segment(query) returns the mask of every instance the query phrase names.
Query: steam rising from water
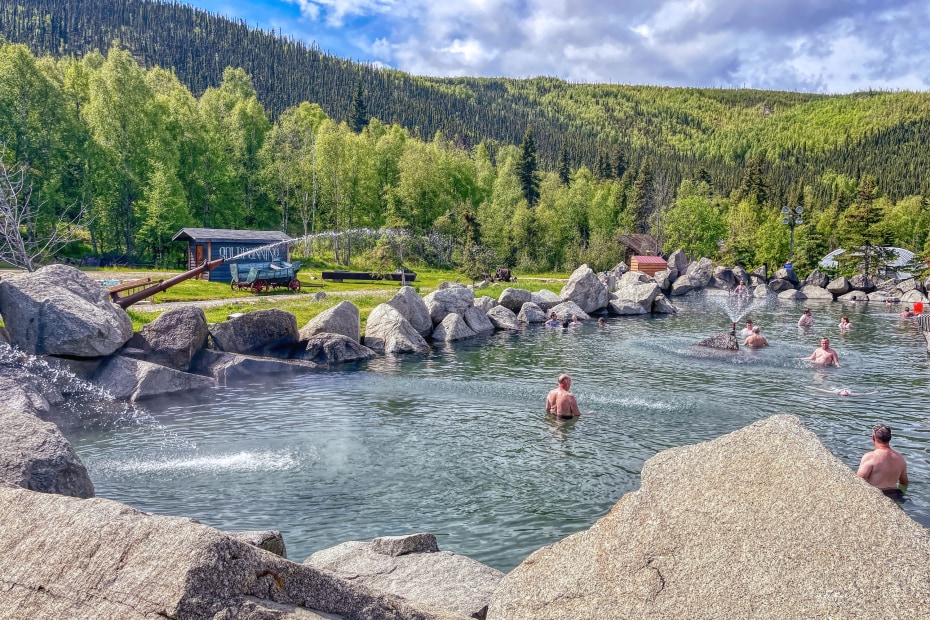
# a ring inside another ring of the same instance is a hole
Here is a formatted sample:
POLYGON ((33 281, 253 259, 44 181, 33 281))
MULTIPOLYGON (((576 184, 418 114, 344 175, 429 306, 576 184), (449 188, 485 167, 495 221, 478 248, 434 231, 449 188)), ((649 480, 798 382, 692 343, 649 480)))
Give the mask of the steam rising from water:
POLYGON ((115 460, 103 459, 92 464, 100 473, 111 474, 137 474, 184 473, 253 472, 275 472, 293 470, 300 466, 301 460, 290 451, 242 451, 235 453, 192 456, 180 456, 173 458, 150 459, 142 457, 125 460, 115 460))

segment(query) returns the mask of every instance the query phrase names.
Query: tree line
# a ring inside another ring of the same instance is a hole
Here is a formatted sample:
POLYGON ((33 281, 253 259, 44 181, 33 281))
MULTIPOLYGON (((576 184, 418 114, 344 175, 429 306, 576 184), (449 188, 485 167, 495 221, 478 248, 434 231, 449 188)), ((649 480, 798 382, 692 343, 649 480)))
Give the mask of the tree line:
MULTIPOLYGON (((138 261, 170 263, 180 250, 170 239, 182 227, 273 229, 299 236, 367 229, 395 231, 364 245, 354 244, 352 235, 328 235, 324 250, 335 263, 393 267, 399 255, 389 247, 399 236, 421 240, 417 255, 437 265, 459 267, 476 275, 499 264, 531 271, 570 270, 584 261, 596 269, 608 269, 624 258, 618 234, 651 233, 666 251, 682 247, 693 256, 705 255, 749 266, 781 264, 788 256, 789 228, 781 223, 783 205, 804 206, 804 222, 794 229, 795 264, 809 269, 832 248, 864 245, 897 245, 919 252, 929 252, 930 209, 925 193, 892 198, 867 168, 854 175, 831 170, 812 180, 777 188, 771 180, 780 166, 759 153, 737 166, 739 175, 719 175, 696 154, 689 174, 664 168, 645 151, 631 152, 618 144, 600 154, 591 166, 575 164, 565 147, 550 167, 544 164, 534 127, 527 127, 517 145, 486 138, 476 143, 438 131, 426 141, 398 123, 385 123, 372 115, 366 91, 359 84, 348 98, 345 120, 333 119, 318 103, 301 102, 272 117, 260 101, 252 78, 244 69, 226 67, 221 82, 195 96, 173 71, 140 65, 129 51, 117 46, 77 58, 35 57, 25 45, 0 44, 0 172, 20 192, 0 191, 0 207, 29 202, 34 216, 17 228, 22 237, 37 241, 79 224, 81 241, 67 252, 124 255, 138 261)), ((320 244, 304 249, 307 254, 324 251, 320 244)))

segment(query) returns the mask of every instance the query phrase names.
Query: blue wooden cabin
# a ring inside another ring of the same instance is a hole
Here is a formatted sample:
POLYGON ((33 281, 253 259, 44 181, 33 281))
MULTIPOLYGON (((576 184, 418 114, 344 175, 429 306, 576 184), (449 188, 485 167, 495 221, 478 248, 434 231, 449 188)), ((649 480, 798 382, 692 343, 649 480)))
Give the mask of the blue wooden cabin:
MULTIPOLYGON (((226 259, 254 249, 293 239, 285 233, 277 231, 231 230, 199 228, 183 228, 173 237, 171 241, 186 241, 188 245, 187 269, 192 269, 207 260, 226 259)), ((260 268, 265 267, 272 261, 290 262, 290 249, 288 243, 281 244, 255 252, 235 261, 241 270, 247 270, 253 266, 260 268)), ((228 261, 220 266, 203 274, 202 278, 212 281, 230 282, 232 278, 228 261)))

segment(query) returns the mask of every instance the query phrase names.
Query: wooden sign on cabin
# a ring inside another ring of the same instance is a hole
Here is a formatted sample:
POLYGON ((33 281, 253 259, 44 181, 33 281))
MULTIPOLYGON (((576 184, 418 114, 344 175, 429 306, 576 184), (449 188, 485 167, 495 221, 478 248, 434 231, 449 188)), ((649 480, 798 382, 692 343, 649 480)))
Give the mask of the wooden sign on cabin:
POLYGON ((659 271, 667 269, 667 264, 666 260, 658 256, 649 256, 635 255, 631 257, 630 266, 630 270, 644 273, 650 276, 654 276, 659 271))
MULTIPOLYGON (((171 241, 186 241, 188 245, 187 269, 192 269, 203 263, 221 258, 228 259, 252 250, 258 250, 234 262, 241 266, 260 265, 266 266, 272 261, 290 262, 290 249, 288 243, 281 243, 294 240, 284 232, 276 231, 235 230, 195 228, 183 228, 173 237, 171 241)), ((232 278, 228 262, 212 270, 204 273, 202 277, 211 281, 230 282, 232 278)))

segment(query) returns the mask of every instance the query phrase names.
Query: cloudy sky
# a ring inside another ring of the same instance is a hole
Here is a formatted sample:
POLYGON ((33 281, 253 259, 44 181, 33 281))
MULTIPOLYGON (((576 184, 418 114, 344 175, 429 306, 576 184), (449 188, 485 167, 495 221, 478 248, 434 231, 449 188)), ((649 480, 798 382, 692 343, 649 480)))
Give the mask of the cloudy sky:
POLYGON ((330 54, 431 76, 554 76, 573 81, 680 86, 737 87, 839 93, 871 88, 930 90, 930 38, 924 35, 930 19, 930 3, 925 0, 241 0, 187 0, 195 6, 312 43, 330 54))

